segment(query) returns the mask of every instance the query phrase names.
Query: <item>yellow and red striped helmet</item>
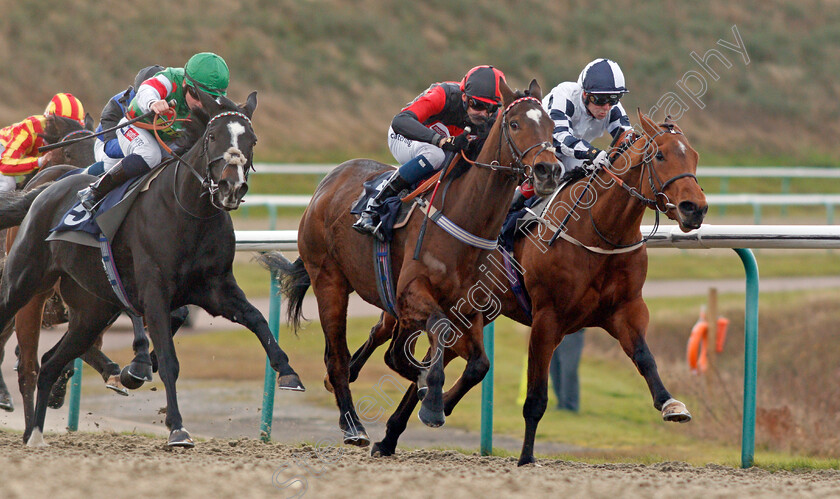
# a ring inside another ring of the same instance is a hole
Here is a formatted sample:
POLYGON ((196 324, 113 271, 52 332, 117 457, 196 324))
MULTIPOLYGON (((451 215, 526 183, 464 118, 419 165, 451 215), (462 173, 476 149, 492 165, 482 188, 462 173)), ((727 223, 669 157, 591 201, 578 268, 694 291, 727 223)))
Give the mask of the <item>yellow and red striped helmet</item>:
POLYGON ((50 101, 44 113, 46 115, 54 114, 60 116, 73 119, 83 124, 85 113, 82 103, 76 97, 69 93, 57 93, 50 101))

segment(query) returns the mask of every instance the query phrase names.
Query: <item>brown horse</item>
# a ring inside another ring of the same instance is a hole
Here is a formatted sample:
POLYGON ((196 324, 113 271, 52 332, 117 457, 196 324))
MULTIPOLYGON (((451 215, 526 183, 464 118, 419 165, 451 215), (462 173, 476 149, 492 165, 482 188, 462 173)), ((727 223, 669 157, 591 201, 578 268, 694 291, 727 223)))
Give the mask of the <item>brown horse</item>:
MULTIPOLYGON (((318 186, 301 220, 298 241, 300 257, 293 265, 277 253, 264 260, 284 278, 283 287, 289 297, 290 317, 296 326, 300 319, 300 304, 310 283, 317 298, 321 323, 326 340, 325 364, 341 415, 339 424, 344 432, 344 443, 366 446, 370 440, 354 409, 350 392, 348 372, 350 357, 346 340, 346 322, 348 295, 355 290, 363 299, 384 309, 388 306, 379 297, 373 258, 373 239, 351 229, 355 217, 348 211, 362 190, 362 183, 390 169, 387 165, 368 160, 352 160, 336 167, 318 186)), ((420 364, 403 353, 420 331, 427 331, 433 351, 441 351, 452 340, 441 326, 451 322, 446 311, 457 306, 477 278, 477 260, 487 251, 457 240, 438 226, 430 224, 418 260, 412 258, 423 218, 414 216, 405 228, 397 231, 391 244, 399 322, 388 363, 392 368, 426 390, 419 416, 425 424, 435 427, 444 424, 443 381, 443 356, 439 355, 431 362, 420 364)), ((462 168, 462 174, 448 184, 445 196, 438 196, 433 203, 464 231, 477 238, 496 240, 521 173, 526 172, 533 176, 537 193, 545 196, 555 189, 559 166, 551 142, 553 123, 540 104, 541 89, 533 80, 527 92, 514 94, 503 81, 501 85, 504 109, 492 127, 473 167, 462 168)), ((459 310, 472 324, 459 341, 459 352, 467 361, 467 365, 453 392, 456 399, 481 380, 490 366, 482 344, 483 320, 479 311, 466 307, 459 310)))
MULTIPOLYGON (((5 346, 15 329, 23 358, 27 360, 18 368, 19 384, 27 416, 34 410, 34 392, 38 369, 36 357, 37 357, 38 340, 45 302, 55 294, 51 291, 41 300, 21 309, 14 322, 9 324, 0 334, 0 363, 2 363, 5 346)), ((44 165, 36 172, 26 176, 25 185, 31 186, 35 177, 53 180, 57 178, 71 167, 86 167, 94 162, 93 139, 74 143, 68 146, 51 150, 44 155, 45 159, 44 165), (52 168, 59 165, 71 165, 57 168, 52 168)), ((82 137, 93 133, 94 125, 92 116, 86 112, 84 127, 75 120, 53 115, 47 117, 42 135, 45 144, 53 144, 82 137)), ((0 408, 11 412, 14 408, 10 394, 0 374, 0 408)), ((14 227, 5 231, 5 238, 4 254, 8 251, 17 233, 18 228, 14 227)), ((51 407, 60 406, 63 399, 63 394, 52 401, 51 407)), ((59 311, 63 311, 63 304, 58 300, 53 302, 59 311)))
MULTIPOLYGON (((675 220, 684 231, 699 228, 709 207, 695 177, 698 156, 678 127, 668 123, 658 126, 639 113, 643 134, 625 150, 614 154, 612 171, 602 170, 588 179, 581 180, 558 193, 542 217, 543 223, 527 226, 525 235, 514 243, 514 254, 520 262, 512 264, 522 275, 531 310, 525 310, 510 285, 510 276, 503 263, 505 256, 500 249, 489 256, 483 267, 488 270, 487 289, 492 289, 493 301, 499 304, 490 320, 500 313, 532 328, 529 347, 528 390, 523 412, 526 423, 526 433, 519 465, 534 462, 533 449, 537 425, 546 408, 548 371, 551 354, 565 335, 585 327, 602 327, 617 339, 648 384, 655 406, 665 421, 688 422, 691 417, 684 404, 672 398, 660 379, 654 359, 644 339, 650 315, 640 292, 646 278, 647 256, 640 228, 645 209, 650 208, 675 220), (562 240, 548 245, 562 226, 562 240)), ((375 348, 390 339, 394 318, 384 313, 367 342, 354 354, 349 375, 352 382, 375 348)), ((392 453, 416 400, 410 387, 397 411, 388 422, 386 436, 380 444, 383 454, 392 453)), ((447 350, 444 360, 448 362, 455 355, 447 350)))

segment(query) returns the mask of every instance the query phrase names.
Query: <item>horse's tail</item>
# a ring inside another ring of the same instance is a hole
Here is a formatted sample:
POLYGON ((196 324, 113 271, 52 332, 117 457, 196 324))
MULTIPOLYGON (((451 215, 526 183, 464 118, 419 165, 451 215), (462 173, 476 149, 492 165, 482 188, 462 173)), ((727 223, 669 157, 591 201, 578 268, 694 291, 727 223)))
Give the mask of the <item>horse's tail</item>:
POLYGON ((312 283, 300 257, 293 263, 278 251, 261 255, 257 260, 277 277, 281 293, 288 298, 287 313, 287 319, 296 333, 300 327, 301 319, 306 320, 302 315, 302 308, 304 296, 312 283))
POLYGON ((19 226, 26 215, 35 199, 41 192, 53 183, 49 182, 29 191, 14 191, 0 192, 0 230, 12 227, 19 226))

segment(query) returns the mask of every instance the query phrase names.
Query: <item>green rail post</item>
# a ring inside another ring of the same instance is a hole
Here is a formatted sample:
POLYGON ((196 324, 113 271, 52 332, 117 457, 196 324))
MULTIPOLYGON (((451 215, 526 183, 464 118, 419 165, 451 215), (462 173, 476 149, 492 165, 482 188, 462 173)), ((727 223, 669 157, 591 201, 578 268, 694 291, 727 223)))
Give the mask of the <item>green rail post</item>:
MULTIPOLYGON (((273 415, 275 392, 275 370, 270 366, 270 361, 267 356, 266 362, 262 411, 262 416, 260 428, 260 437, 262 441, 267 442, 271 441, 271 430, 273 415)), ((268 323, 275 340, 279 340, 279 325, 280 319, 281 299, 277 283, 276 275, 272 272, 271 276, 269 314, 268 323)))
POLYGON ((485 326, 483 336, 485 352, 489 360, 490 366, 482 383, 482 390, 480 444, 480 451, 482 456, 492 455, 493 420, 494 378, 494 323, 491 323, 485 326))
POLYGON ((752 467, 754 462, 756 411, 757 348, 758 336, 758 314, 759 282, 758 269, 755 257, 750 249, 735 249, 743 263, 746 276, 745 334, 745 358, 743 408, 742 435, 742 451, 741 462, 742 468, 752 467))
POLYGON ((70 381, 70 392, 68 404, 68 423, 67 427, 68 431, 74 432, 78 430, 82 376, 82 366, 83 366, 81 358, 76 358, 74 362, 74 373, 70 381))

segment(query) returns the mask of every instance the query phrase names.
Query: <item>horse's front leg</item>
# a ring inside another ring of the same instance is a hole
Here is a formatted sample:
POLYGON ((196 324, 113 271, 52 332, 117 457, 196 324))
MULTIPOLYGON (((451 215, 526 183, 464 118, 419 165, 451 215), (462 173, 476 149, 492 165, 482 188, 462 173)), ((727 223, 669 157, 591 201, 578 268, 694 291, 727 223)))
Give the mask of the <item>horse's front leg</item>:
MULTIPOLYGON (((11 395, 6 385, 1 372, 0 374, 0 409, 9 412, 13 411, 14 407, 11 395)), ((2 365, 4 358, 6 344, 14 332, 14 323, 9 323, 0 333, 0 365, 2 365)))
POLYGON ((467 363, 462 374, 449 390, 444 395, 444 412, 447 416, 451 414, 455 406, 469 390, 483 380, 490 367, 490 362, 484 350, 483 337, 483 320, 481 316, 470 317, 470 329, 463 335, 458 334, 457 342, 447 351, 445 358, 460 356, 466 359, 467 363), (448 354, 451 350, 454 354, 448 354))
POLYGON ((167 402, 165 424, 170 431, 168 446, 174 446, 192 448, 194 443, 183 424, 177 401, 176 384, 179 373, 179 365, 170 328, 170 298, 162 296, 160 292, 151 291, 144 294, 143 304, 145 317, 148 331, 157 353, 160 377, 165 387, 167 402))
POLYGON ((661 411, 664 421, 685 423, 690 421, 692 417, 684 404, 678 400, 674 399, 665 387, 659 375, 655 360, 646 343, 645 334, 649 321, 649 313, 644 300, 640 297, 621 305, 610 317, 604 327, 610 334, 618 340, 623 350, 636 366, 639 372, 644 378, 650 390, 655 408, 661 411))
POLYGON ((243 291, 239 287, 231 275, 218 286, 209 285, 205 287, 208 291, 205 295, 196 300, 196 304, 200 306, 212 315, 216 316, 220 315, 233 322, 243 325, 256 335, 268 356, 270 364, 278 374, 277 382, 280 389, 296 391, 306 391, 298 375, 290 365, 288 356, 279 346, 270 330, 267 322, 262 313, 247 300, 243 291))

